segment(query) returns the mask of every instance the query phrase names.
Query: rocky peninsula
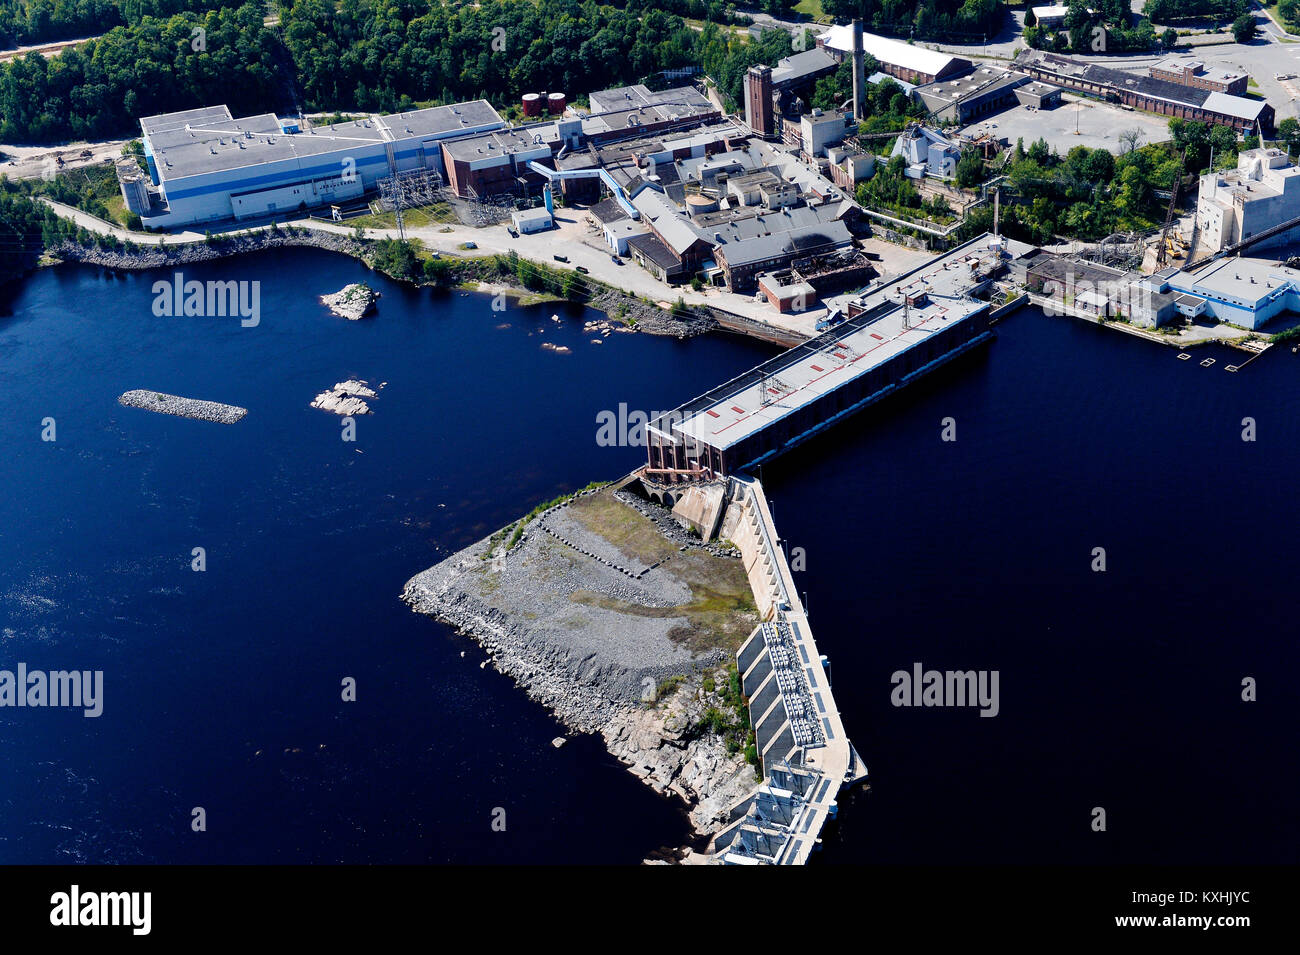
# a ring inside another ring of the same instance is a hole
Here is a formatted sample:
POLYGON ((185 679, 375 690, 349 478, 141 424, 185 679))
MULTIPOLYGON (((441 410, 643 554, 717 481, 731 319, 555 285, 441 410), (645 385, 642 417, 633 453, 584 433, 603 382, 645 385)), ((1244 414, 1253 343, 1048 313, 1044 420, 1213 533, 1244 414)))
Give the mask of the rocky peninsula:
POLYGON ((450 624, 479 642, 495 667, 512 678, 574 731, 601 734, 609 751, 656 791, 674 793, 686 801, 699 843, 722 827, 725 810, 753 789, 757 776, 744 754, 749 720, 734 675, 734 651, 759 620, 743 564, 726 543, 705 544, 666 509, 627 490, 606 485, 554 503, 452 556, 408 581, 402 597, 415 609, 450 624))

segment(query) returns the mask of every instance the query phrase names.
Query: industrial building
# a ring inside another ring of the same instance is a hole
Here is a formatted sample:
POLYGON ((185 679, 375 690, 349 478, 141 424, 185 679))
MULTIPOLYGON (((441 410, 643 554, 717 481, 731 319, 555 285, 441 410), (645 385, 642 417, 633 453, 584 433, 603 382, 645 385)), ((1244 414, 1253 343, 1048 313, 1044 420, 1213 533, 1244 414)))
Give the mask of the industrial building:
POLYGON ((1179 293, 1186 314, 1196 314, 1193 309, 1221 321, 1254 330, 1259 328, 1281 313, 1300 313, 1300 271, 1265 259, 1236 256, 1219 259, 1187 271, 1168 269, 1156 276, 1170 292, 1179 293))
POLYGON ((953 178, 961 153, 960 148, 935 129, 920 125, 914 125, 905 130, 896 140, 889 156, 902 156, 906 164, 905 173, 908 177, 919 179, 929 176, 944 179, 953 178))
POLYGON ((441 146, 444 140, 505 128, 505 122, 484 99, 470 102, 388 115, 371 115, 341 123, 313 125, 303 120, 284 119, 272 113, 235 119, 226 106, 213 106, 147 117, 140 121, 149 181, 122 168, 120 183, 127 207, 150 228, 184 226, 213 221, 296 213, 306 208, 358 198, 376 187, 379 180, 398 171, 423 170, 445 175, 441 146))
POLYGON ((1060 29, 1064 24, 1065 18, 1068 13, 1068 5, 1047 5, 1035 6, 1031 7, 1035 20, 1035 25, 1050 29, 1060 29))
POLYGON ((723 271, 728 290, 745 293, 755 291, 757 275, 783 267, 795 258, 827 253, 847 247, 852 242, 852 234, 843 221, 833 220, 720 244, 714 250, 717 263, 723 271))
POLYGON ((1032 81, 1015 87, 1014 94, 1019 105, 1039 109, 1050 109, 1060 105, 1062 92, 1060 87, 1037 81, 1032 81))
MULTIPOLYGON (((896 78, 919 85, 962 75, 972 70, 974 64, 968 59, 868 33, 862 33, 862 49, 878 62, 880 70, 896 78)), ((818 46, 832 51, 841 60, 853 52, 853 26, 838 24, 816 38, 818 46)))
POLYGON ((849 132, 856 129, 851 116, 837 110, 827 110, 815 109, 811 112, 802 116, 800 121, 801 147, 806 159, 810 160, 825 156, 829 148, 841 145, 849 132))
POLYGON ((1123 71, 1044 51, 1031 50, 1020 53, 1013 66, 1041 82, 1056 85, 1135 108, 1173 117, 1229 126, 1241 133, 1271 134, 1274 121, 1274 108, 1265 101, 1197 87, 1178 82, 1123 71))
POLYGON ((766 138, 772 137, 777 133, 775 108, 773 100, 772 69, 765 65, 758 65, 749 68, 745 77, 744 92, 744 102, 746 123, 756 135, 766 138))
POLYGON ((1241 96, 1247 95, 1249 75, 1218 69, 1207 69, 1203 61, 1184 56, 1173 56, 1160 61, 1150 67, 1149 73, 1151 77, 1199 89, 1241 96))
POLYGON ((685 133, 721 118, 720 110, 693 86, 656 91, 637 85, 591 93, 591 110, 580 117, 563 115, 568 101, 563 93, 526 94, 521 102, 527 115, 553 114, 553 120, 510 129, 488 102, 480 100, 389 115, 374 114, 339 123, 312 123, 305 119, 285 119, 269 113, 236 120, 224 105, 147 117, 140 121, 149 177, 125 163, 119 167, 119 182, 127 206, 150 228, 186 226, 213 221, 295 214, 317 206, 360 200, 392 175, 427 174, 428 181, 463 198, 527 194, 542 190, 553 178, 569 200, 597 201, 602 183, 599 149, 630 140, 685 133))
POLYGON ((962 296, 947 297, 921 290, 898 301, 886 301, 799 345, 657 418, 648 427, 648 473, 663 482, 709 480, 726 476, 776 456, 834 424, 843 417, 904 387, 929 371, 990 338, 988 304, 962 296))
POLYGON ((551 212, 544 208, 515 211, 511 217, 513 227, 521 234, 531 234, 554 228, 554 221, 551 212))
POLYGON ((786 93, 791 96, 800 97, 806 103, 811 102, 811 92, 817 80, 833 73, 838 69, 839 62, 831 52, 821 48, 814 48, 782 58, 772 70, 772 81, 773 89, 777 94, 786 93))
POLYGON ((1140 327, 1156 328, 1168 324, 1187 312, 1177 292, 1171 291, 1163 279, 1125 271, 1070 255, 1057 255, 1036 249, 1011 263, 1012 275, 1045 305, 1051 302, 1058 313, 1087 317, 1122 319, 1140 327))
MULTIPOLYGON (((1239 152, 1236 170, 1211 172, 1201 177, 1196 212, 1196 226, 1199 231, 1198 244, 1212 251, 1218 251, 1275 226, 1300 217, 1300 171, 1283 150, 1267 148, 1239 152)), ((1297 229, 1290 229, 1262 240, 1258 248, 1285 244, 1295 240, 1300 233, 1297 229)))
POLYGON ((1016 89, 1033 82, 1028 75, 994 66, 982 66, 972 72, 959 77, 938 81, 916 87, 913 97, 921 101, 937 121, 953 121, 965 125, 975 120, 1001 111, 1017 104, 1016 89))

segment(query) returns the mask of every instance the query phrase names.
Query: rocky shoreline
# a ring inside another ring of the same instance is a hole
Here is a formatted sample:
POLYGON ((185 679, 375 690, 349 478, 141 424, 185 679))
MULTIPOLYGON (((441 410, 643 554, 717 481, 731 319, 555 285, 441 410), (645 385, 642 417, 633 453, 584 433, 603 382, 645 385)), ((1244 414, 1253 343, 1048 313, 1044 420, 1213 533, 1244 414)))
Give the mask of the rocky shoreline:
MULTIPOLYGON (((142 270, 217 260, 269 249, 303 247, 335 252, 355 258, 373 268, 369 260, 370 242, 353 237, 301 227, 284 226, 275 230, 216 237, 212 240, 170 245, 149 245, 142 241, 128 247, 121 244, 107 247, 67 240, 47 248, 47 255, 58 262, 75 262, 115 270, 142 270)), ((585 305, 603 312, 613 321, 630 330, 649 334, 684 338, 706 333, 720 327, 714 318, 696 313, 677 315, 614 288, 602 287, 585 305)), ((482 291, 505 286, 520 294, 531 294, 516 279, 507 275, 494 275, 478 283, 482 291)), ((474 284, 474 258, 457 260, 465 272, 465 280, 474 284)))
POLYGON ((121 405, 175 416, 226 424, 233 424, 241 420, 247 413, 247 409, 217 402, 189 398, 145 390, 130 390, 117 399, 121 405))
MULTIPOLYGON (((515 546, 501 546, 504 530, 467 548, 409 580, 401 597, 416 611, 434 617, 474 639, 486 651, 489 662, 574 731, 600 734, 608 750, 656 792, 676 794, 686 803, 698 848, 725 823, 725 811, 756 785, 756 774, 741 752, 707 727, 721 710, 731 654, 720 648, 693 651, 664 636, 681 618, 618 611, 619 606, 672 607, 690 598, 672 571, 673 560, 702 559, 728 561, 683 532, 665 539, 667 552, 679 555, 654 566, 638 565, 572 520, 563 504, 537 517, 515 546), (601 599, 574 603, 576 593, 597 595, 601 599)), ((678 856, 691 857, 692 850, 685 847, 678 856)))
POLYGON ((337 252, 364 259, 365 243, 347 236, 307 229, 280 229, 219 238, 211 242, 196 241, 191 243, 164 245, 147 245, 139 242, 132 248, 109 248, 67 240, 48 248, 47 254, 61 261, 82 263, 117 270, 139 270, 217 260, 268 249, 298 247, 314 248, 337 252))

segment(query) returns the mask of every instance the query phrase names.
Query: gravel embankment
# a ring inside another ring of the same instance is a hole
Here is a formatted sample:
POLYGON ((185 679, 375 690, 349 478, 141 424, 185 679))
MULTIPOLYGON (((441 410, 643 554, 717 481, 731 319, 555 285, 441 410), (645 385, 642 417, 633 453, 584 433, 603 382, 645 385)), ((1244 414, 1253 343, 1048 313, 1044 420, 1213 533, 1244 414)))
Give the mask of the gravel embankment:
MULTIPOLYGON (((610 752, 628 765, 630 771, 658 790, 676 792, 692 807, 691 817, 699 836, 713 834, 721 825, 723 811, 755 785, 754 773, 738 754, 727 754, 722 739, 698 731, 705 709, 722 705, 716 693, 705 694, 701 681, 707 672, 722 686, 721 669, 732 656, 722 649, 693 653, 668 636, 685 618, 624 613, 598 605, 603 598, 652 610, 689 603, 692 591, 663 567, 634 562, 571 517, 563 505, 535 519, 520 542, 506 554, 484 559, 493 546, 488 537, 409 580, 402 596, 416 611, 435 617, 476 639, 493 664, 575 731, 601 733, 610 752), (666 679, 685 680, 663 700, 655 700, 656 691, 666 679), (573 600, 577 592, 596 599, 573 600)), ((702 546, 679 529, 671 541, 681 548, 702 546)))

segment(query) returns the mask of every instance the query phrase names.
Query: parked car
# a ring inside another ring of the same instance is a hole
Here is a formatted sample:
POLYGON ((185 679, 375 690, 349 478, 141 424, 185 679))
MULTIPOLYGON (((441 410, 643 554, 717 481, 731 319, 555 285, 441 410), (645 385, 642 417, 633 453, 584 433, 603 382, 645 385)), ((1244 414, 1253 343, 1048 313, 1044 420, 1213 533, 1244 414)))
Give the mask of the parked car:
POLYGON ((508 232, 513 238, 518 239, 519 235, 518 231, 512 227, 507 227, 508 232))
POLYGON ((624 264, 622 259, 616 254, 611 254, 610 257, 613 263, 620 266, 624 264))
POLYGON ((476 243, 472 241, 468 241, 464 243, 464 248, 467 250, 476 250, 478 247, 476 243))
POLYGON ((568 257, 563 255, 555 254, 553 256, 554 260, 560 262, 565 263, 569 262, 568 257))
POLYGON ((576 266, 576 271, 583 274, 589 274, 589 269, 583 266, 580 265, 576 266))

